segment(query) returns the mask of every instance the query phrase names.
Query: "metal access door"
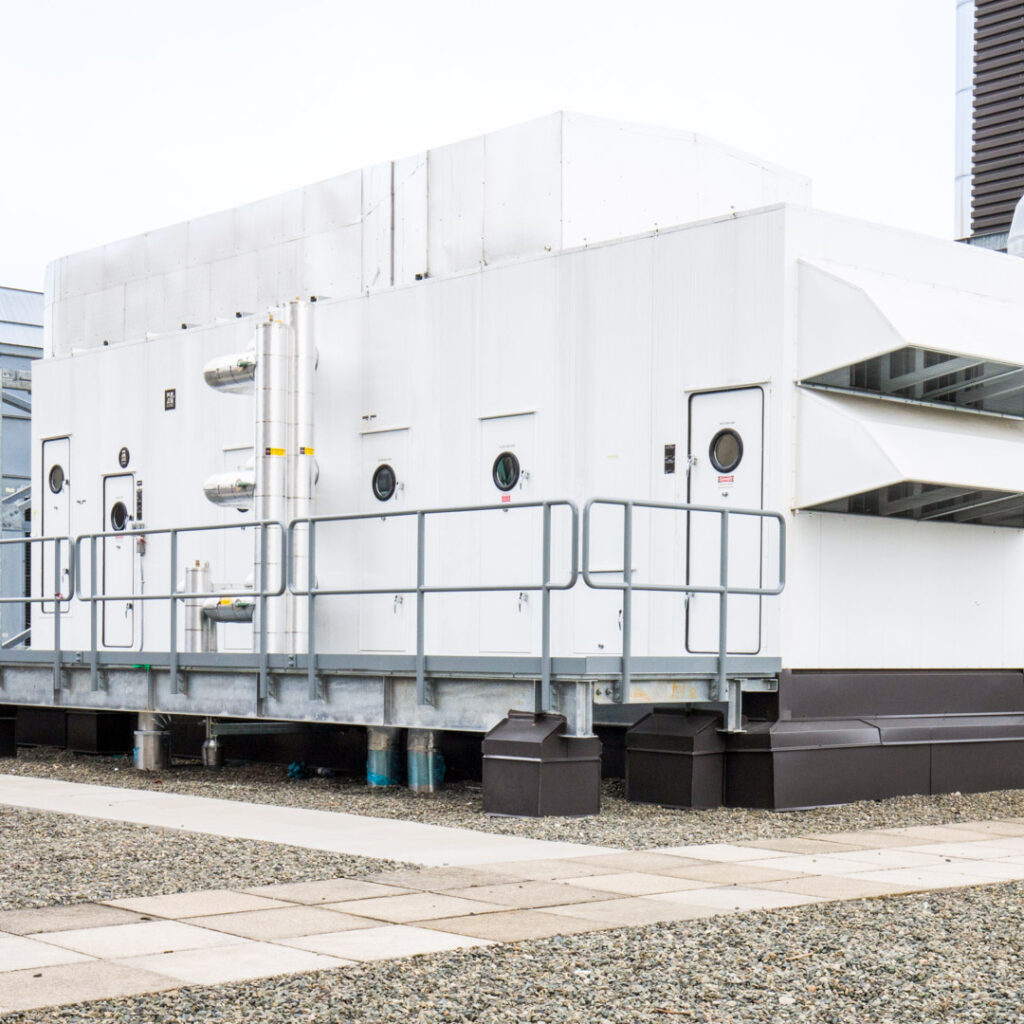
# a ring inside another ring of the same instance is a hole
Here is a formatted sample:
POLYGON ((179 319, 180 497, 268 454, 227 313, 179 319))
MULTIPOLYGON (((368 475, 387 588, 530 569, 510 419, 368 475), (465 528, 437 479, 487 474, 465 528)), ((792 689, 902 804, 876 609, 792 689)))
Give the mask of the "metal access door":
MULTIPOLYGON (((100 590, 101 594, 128 595, 135 593, 135 558, 136 538, 130 531, 133 518, 135 496, 134 473, 105 476, 103 482, 103 522, 99 525, 102 532, 114 532, 116 536, 103 538, 100 590)), ((130 648, 134 646, 135 632, 135 606, 132 600, 116 600, 102 603, 102 644, 109 648, 130 648)))
MULTIPOLYGON (((47 537, 68 537, 71 530, 71 506, 70 437, 61 437, 43 441, 42 448, 41 515, 40 535, 47 537)), ((40 596, 53 595, 55 584, 55 545, 43 544, 40 562, 41 570, 40 581, 41 585, 40 596)), ((62 594, 68 594, 70 587, 70 545, 66 544, 61 547, 60 563, 60 589, 62 594)), ((42 602, 42 612, 52 614, 54 610, 53 602, 42 602)), ((70 606, 61 601, 61 612, 70 606)))
MULTIPOLYGON (((512 585, 539 580, 540 510, 514 511, 515 504, 530 500, 535 451, 535 416, 532 412, 480 419, 481 459, 479 469, 481 504, 508 505, 507 511, 486 512, 480 518, 480 585, 512 585)), ((534 641, 534 608, 541 600, 537 592, 502 591, 479 594, 480 636, 480 653, 530 653, 534 641)))
MULTIPOLYGON (((764 393, 760 386, 692 395, 689 401, 689 504, 757 509, 763 508, 763 449, 764 393)), ((760 518, 735 516, 729 518, 729 549, 728 580, 729 586, 761 587, 763 533, 760 518)), ((688 581, 689 585, 720 585, 720 516, 711 514, 690 513, 688 535, 688 581)), ((761 597, 740 595, 728 599, 727 645, 729 653, 754 654, 760 650, 761 597)), ((687 650, 693 653, 712 653, 718 651, 719 597, 713 594, 693 594, 687 605, 687 650)))

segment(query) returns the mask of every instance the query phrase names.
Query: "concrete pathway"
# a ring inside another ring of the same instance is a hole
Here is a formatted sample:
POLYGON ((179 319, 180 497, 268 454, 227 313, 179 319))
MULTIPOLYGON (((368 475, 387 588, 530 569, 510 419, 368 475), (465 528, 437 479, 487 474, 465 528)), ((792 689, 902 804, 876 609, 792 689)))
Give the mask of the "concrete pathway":
POLYGON ((526 859, 563 858, 591 853, 595 848, 577 844, 543 841, 400 820, 147 791, 74 783, 23 776, 0 775, 0 804, 226 837, 256 840, 344 854, 398 860, 427 866, 470 864, 526 859))
MULTIPOLYGON (((522 940, 837 900, 860 899, 1024 879, 1024 819, 888 829, 741 843, 685 846, 642 852, 605 852, 583 846, 574 856, 561 845, 510 840, 510 859, 392 871, 366 879, 339 879, 234 890, 202 891, 0 913, 0 1013, 198 985, 210 985, 522 940), (544 847, 559 849, 556 856, 542 856, 544 847)), ((138 793, 47 782, 37 790, 0 779, 0 802, 166 826, 168 806, 184 821, 204 820, 159 800, 140 818, 138 793), (68 808, 67 794, 100 789, 68 808)), ((502 839, 469 832, 361 818, 368 834, 380 825, 415 829, 417 837, 435 833, 460 856, 479 839, 502 839)), ((224 822, 215 832, 278 841, 269 824, 232 834, 224 822)), ((363 839, 364 846, 323 847, 351 852, 387 852, 363 839)), ((229 802, 182 798, 192 803, 232 807, 229 802)), ((260 814, 279 815, 287 809, 258 807, 260 814)))

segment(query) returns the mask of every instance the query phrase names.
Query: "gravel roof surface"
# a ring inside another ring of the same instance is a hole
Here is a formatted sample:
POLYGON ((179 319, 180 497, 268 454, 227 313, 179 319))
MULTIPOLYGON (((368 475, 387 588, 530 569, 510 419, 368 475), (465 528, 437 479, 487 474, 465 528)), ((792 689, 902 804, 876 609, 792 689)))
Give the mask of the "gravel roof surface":
POLYGON ((204 769, 195 762, 180 761, 160 775, 136 772, 127 758, 78 755, 53 748, 21 748, 16 759, 0 759, 0 773, 19 774, 296 807, 303 807, 453 826, 486 832, 640 850, 661 846, 773 838, 842 831, 1024 816, 1024 790, 895 798, 795 812, 754 811, 741 809, 677 810, 626 802, 620 780, 604 782, 601 815, 583 819, 559 818, 526 819, 494 818, 483 815, 480 783, 453 783, 432 796, 415 795, 404 789, 368 789, 360 777, 287 781, 283 767, 254 763, 231 765, 219 770, 204 769))
POLYGON ((925 895, 808 906, 796 909, 595 933, 345 968, 335 971, 57 1008, 4 1017, 10 1021, 145 1024, 155 1021, 284 1024, 294 1022, 400 1022, 404 1024, 542 1022, 694 1022, 722 1024, 821 1022, 832 1024, 1019 1021, 1024 997, 1024 975, 1019 966, 1024 939, 1018 921, 1024 886, 1016 883, 925 895))
POLYGON ((253 886, 277 882, 315 880, 372 874, 395 867, 397 862, 325 853, 271 843, 226 838, 58 814, 22 810, 0 806, 0 910, 30 908, 50 905, 228 887, 253 886))

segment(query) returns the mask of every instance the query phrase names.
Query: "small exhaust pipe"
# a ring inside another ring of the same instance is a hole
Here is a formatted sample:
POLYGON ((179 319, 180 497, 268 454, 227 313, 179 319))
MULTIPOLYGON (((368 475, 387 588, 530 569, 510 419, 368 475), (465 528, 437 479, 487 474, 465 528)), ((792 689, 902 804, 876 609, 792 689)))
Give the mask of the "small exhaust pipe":
POLYGON ((255 471, 248 469, 243 469, 213 475, 205 481, 203 487, 206 498, 215 505, 234 507, 241 511, 247 511, 252 508, 255 489, 255 471))
POLYGON ((214 389, 225 393, 253 394, 256 369, 256 357, 254 351, 219 357, 209 362, 204 368, 203 372, 205 383, 214 389))

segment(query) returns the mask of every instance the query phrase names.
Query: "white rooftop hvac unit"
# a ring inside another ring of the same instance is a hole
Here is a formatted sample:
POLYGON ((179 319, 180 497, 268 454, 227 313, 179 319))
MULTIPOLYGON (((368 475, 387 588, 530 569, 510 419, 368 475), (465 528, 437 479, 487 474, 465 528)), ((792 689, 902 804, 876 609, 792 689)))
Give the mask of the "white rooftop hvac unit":
POLYGON ((807 210, 805 180, 694 136, 559 115, 61 260, 50 269, 48 359, 35 373, 36 535, 80 536, 73 557, 42 544, 32 648, 54 652, 53 677, 10 674, 6 699, 200 714, 486 731, 510 709, 561 713, 574 736, 598 722, 631 722, 645 703, 697 704, 725 713, 726 800, 784 807, 850 797, 840 778, 861 779, 867 796, 955 784, 1017 784, 1018 760, 980 755, 974 777, 921 775, 919 757, 942 760, 934 735, 895 751, 872 715, 1024 714, 1024 572, 1024 264, 997 254, 807 210), (217 652, 187 650, 178 606, 216 621, 217 652), (822 720, 859 722, 809 762, 802 753, 822 720), (183 566, 208 563, 218 589, 180 599, 183 566), (290 524, 289 545, 259 518, 290 524), (246 597, 244 614, 207 615, 246 597))

